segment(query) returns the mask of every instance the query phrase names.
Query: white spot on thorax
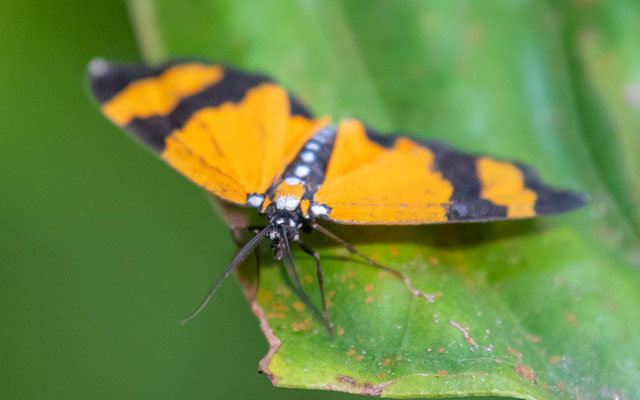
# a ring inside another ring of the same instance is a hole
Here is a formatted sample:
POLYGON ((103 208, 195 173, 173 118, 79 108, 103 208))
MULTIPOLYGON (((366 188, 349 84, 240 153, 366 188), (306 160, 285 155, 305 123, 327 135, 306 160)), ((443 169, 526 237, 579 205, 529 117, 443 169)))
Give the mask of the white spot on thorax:
POLYGON ((306 177, 310 173, 310 169, 308 166, 304 165, 299 165, 295 167, 294 172, 294 173, 297 177, 302 178, 306 177))
POLYGON ((323 135, 321 134, 326 134, 329 130, 329 126, 326 126, 322 128, 315 134, 323 135))
POLYGON ((335 133, 334 127, 326 127, 322 129, 315 135, 317 135, 325 138, 329 138, 332 137, 335 133))
POLYGON ((264 197, 260 195, 253 195, 248 198, 247 203, 250 206, 258 208, 261 206, 264 200, 264 197))
POLYGON ((280 197, 276 198, 276 208, 280 210, 294 211, 299 204, 299 199, 293 196, 282 196, 284 197, 280 197))
POLYGON ((312 205, 310 209, 312 214, 316 215, 314 216, 324 215, 328 214, 328 210, 329 211, 327 207, 322 205, 321 205, 316 204, 312 205))
POLYGON ((302 152, 300 156, 303 161, 308 163, 314 161, 316 157, 314 153, 309 151, 302 152))
POLYGON ((298 198, 291 196, 287 196, 285 202, 285 210, 294 211, 296 208, 299 204, 299 202, 298 198))
POLYGON ((291 186, 292 186, 305 183, 303 181, 296 177, 288 177, 283 181, 286 183, 291 186))
POLYGON ((314 142, 308 142, 305 146, 306 149, 312 151, 317 151, 320 149, 320 145, 318 143, 314 142))

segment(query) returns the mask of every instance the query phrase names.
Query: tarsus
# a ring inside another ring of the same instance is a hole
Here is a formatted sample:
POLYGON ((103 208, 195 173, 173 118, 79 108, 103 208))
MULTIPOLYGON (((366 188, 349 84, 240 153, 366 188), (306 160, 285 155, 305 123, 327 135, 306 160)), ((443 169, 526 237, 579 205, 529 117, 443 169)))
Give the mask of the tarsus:
POLYGON ((287 236, 286 227, 282 226, 281 234, 284 247, 284 264, 293 286, 298 296, 315 318, 323 323, 328 330, 332 338, 334 336, 332 323, 325 315, 321 314, 311 301, 303 289, 295 267, 287 236))

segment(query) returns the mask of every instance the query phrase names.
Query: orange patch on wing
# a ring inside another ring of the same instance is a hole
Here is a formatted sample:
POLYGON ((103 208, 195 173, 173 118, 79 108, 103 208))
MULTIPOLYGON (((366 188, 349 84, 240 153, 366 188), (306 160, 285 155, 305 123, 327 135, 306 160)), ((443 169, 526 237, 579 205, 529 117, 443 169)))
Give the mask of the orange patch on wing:
POLYGON ((296 198, 301 199, 304 192, 304 188, 302 184, 289 185, 288 183, 284 182, 278 185, 274 191, 274 196, 275 198, 287 196, 291 196, 296 198))
POLYGON ((507 207, 507 217, 512 218, 519 218, 535 216, 536 215, 534 207, 537 197, 535 192, 525 187, 523 174, 517 167, 510 163, 497 161, 489 158, 479 158, 476 162, 478 177, 482 186, 481 197, 485 199, 489 200, 495 204, 507 207))
POLYGON ((333 152, 323 184, 314 197, 315 201, 331 208, 329 219, 346 223, 363 224, 421 224, 447 221, 446 213, 453 188, 450 182, 442 177, 441 173, 433 171, 434 155, 430 150, 406 138, 398 139, 393 148, 387 149, 369 140, 361 123, 352 119, 341 123, 339 127, 333 152))
POLYGON ((326 120, 310 120, 297 116, 291 117, 287 93, 282 88, 269 83, 260 85, 250 90, 240 103, 225 103, 218 107, 210 107, 199 110, 187 121, 182 129, 174 131, 165 141, 166 147, 162 154, 162 158, 189 178, 223 199, 244 205, 248 193, 264 193, 286 163, 294 158, 301 147, 316 130, 326 124, 326 120))
POLYGON ((224 68, 197 63, 189 63, 174 66, 168 69, 159 76, 135 81, 130 84, 113 98, 102 106, 103 113, 117 125, 124 126, 135 118, 146 118, 159 115, 165 115, 171 112, 181 100, 199 92, 210 86, 219 82, 224 76, 224 68))
POLYGON ((310 201, 308 200, 302 200, 300 203, 300 205, 301 211, 304 216, 307 216, 308 214, 308 210, 310 205, 310 201))
POLYGON ((166 147, 162 155, 163 159, 172 166, 195 183, 207 190, 228 201, 239 204, 245 203, 246 199, 246 192, 237 182, 215 166, 209 165, 201 158, 181 142, 169 137, 166 142, 166 147))
POLYGON ((347 120, 341 122, 336 137, 332 154, 325 175, 325 182, 331 181, 339 178, 347 174, 372 161, 385 150, 383 147, 373 142, 366 137, 364 128, 360 122, 356 120, 347 120))

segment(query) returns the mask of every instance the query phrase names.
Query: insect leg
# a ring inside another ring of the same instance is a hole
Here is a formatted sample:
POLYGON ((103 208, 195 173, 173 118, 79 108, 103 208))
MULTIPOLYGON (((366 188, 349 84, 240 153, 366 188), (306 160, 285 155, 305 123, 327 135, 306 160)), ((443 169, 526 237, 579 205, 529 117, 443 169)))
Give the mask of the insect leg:
POLYGON ((283 245, 284 245, 284 264, 292 284, 296 293, 311 313, 313 317, 322 322, 328 330, 331 336, 334 338, 333 327, 330 321, 321 314, 313 304, 303 289, 293 261, 293 259, 288 240, 286 231, 284 225, 281 232, 283 245))
POLYGON ((268 234, 270 228, 269 226, 264 228, 251 239, 237 254, 229 265, 218 278, 209 290, 198 308, 189 316, 180 323, 184 324, 188 322, 200 313, 205 307, 210 300, 213 294, 222 282, 246 257, 250 253, 254 250, 262 239, 268 234))
POLYGON ((325 318, 330 321, 329 315, 328 314, 325 295, 323 283, 323 276, 321 267, 319 254, 302 243, 298 242, 299 247, 306 253, 311 256, 314 257, 316 265, 318 282, 321 295, 323 312, 325 318))
POLYGON ((424 293, 412 286, 408 277, 403 273, 390 267, 381 264, 360 252, 353 246, 335 235, 320 225, 315 222, 311 224, 312 229, 316 230, 343 246, 346 249, 353 255, 359 256, 363 259, 370 265, 376 268, 389 272, 402 280, 409 291, 416 296, 424 298, 430 302, 434 302, 436 296, 424 293))
POLYGON ((316 223, 312 223, 311 226, 313 229, 318 231, 336 242, 341 245, 346 249, 352 254, 360 257, 367 261, 371 265, 377 268, 387 271, 396 275, 400 277, 401 273, 393 269, 377 262, 374 260, 358 251, 355 247, 350 244, 324 228, 320 225, 316 223))

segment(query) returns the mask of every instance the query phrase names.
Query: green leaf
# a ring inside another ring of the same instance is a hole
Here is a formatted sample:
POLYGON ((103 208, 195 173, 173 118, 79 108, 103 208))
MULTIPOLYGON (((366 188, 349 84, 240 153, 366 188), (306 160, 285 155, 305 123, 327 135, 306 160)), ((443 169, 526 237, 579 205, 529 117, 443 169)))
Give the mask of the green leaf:
MULTIPOLYGON (((338 1, 192 1, 186 4, 160 0, 131 2, 141 42, 152 59, 192 54, 206 57, 269 73, 308 102, 315 113, 359 118, 382 130, 405 130, 420 136, 444 140, 464 150, 518 159, 538 167, 546 182, 586 192, 591 196, 590 206, 573 214, 531 221, 399 228, 326 226, 368 255, 406 274, 414 288, 434 296, 434 303, 413 295, 400 280, 373 268, 314 234, 306 241, 320 252, 336 335, 333 339, 302 305, 265 247, 259 293, 255 298, 250 261, 242 275, 246 293, 272 348, 259 365, 276 386, 344 391, 393 397, 500 396, 529 399, 638 398, 640 375, 640 287, 636 222, 637 206, 625 193, 636 193, 637 171, 628 169, 638 160, 627 147, 634 118, 625 107, 615 108, 612 119, 625 121, 613 136, 598 123, 594 129, 588 82, 606 80, 588 44, 578 49, 567 43, 576 26, 568 23, 573 7, 522 0, 432 2, 338 1), (626 155, 609 171, 606 160, 613 146, 626 155), (593 63, 587 80, 582 77, 578 59, 593 63)), ((307 291, 319 305, 314 260, 298 251, 294 258, 307 291)), ((628 78, 638 73, 637 63, 620 66, 628 78)), ((638 6, 628 1, 621 9, 638 12, 638 6)))

